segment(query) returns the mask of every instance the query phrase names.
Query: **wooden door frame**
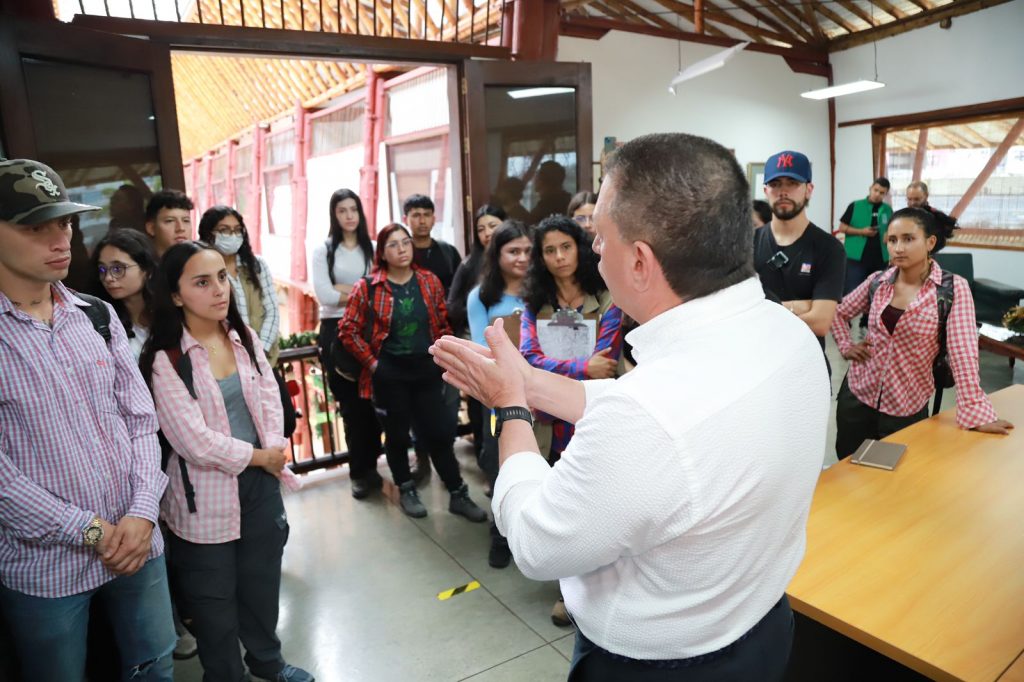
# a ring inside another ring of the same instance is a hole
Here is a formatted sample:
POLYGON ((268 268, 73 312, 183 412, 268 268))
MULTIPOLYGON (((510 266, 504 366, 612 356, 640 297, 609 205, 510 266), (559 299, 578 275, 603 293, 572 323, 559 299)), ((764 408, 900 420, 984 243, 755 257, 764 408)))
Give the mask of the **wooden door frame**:
POLYGON ((171 69, 170 52, 167 46, 50 21, 37 21, 9 18, 0 24, 0 84, 0 118, 3 124, 5 150, 10 158, 39 158, 22 64, 23 55, 87 66, 143 73, 149 77, 163 187, 185 189, 171 69))

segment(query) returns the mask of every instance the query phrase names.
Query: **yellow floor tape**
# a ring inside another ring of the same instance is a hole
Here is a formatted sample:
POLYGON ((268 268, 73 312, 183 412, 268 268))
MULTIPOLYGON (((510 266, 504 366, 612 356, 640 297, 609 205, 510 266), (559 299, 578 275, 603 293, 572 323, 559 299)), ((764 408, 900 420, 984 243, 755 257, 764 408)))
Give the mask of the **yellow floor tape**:
POLYGON ((473 581, 468 584, 440 592, 437 596, 438 600, 443 601, 447 600, 454 596, 473 591, 481 587, 479 581, 473 581))

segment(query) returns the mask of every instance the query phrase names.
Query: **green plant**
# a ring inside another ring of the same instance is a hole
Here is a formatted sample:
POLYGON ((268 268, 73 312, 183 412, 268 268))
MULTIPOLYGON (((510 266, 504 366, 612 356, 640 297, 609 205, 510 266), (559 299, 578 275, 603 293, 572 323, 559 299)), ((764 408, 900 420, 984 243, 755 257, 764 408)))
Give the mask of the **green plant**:
POLYGON ((1024 307, 1020 306, 1014 306, 1002 317, 1002 322, 1005 328, 1018 334, 1024 334, 1024 307))
POLYGON ((282 350, 303 347, 312 346, 317 344, 318 334, 316 331, 303 331, 281 338, 279 346, 282 350))

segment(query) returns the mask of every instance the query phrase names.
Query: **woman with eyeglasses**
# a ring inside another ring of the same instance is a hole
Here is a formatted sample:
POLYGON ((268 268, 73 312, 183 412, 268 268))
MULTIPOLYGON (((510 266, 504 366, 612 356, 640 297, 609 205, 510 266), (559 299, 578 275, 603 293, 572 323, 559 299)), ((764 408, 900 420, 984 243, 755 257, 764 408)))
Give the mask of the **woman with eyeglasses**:
POLYGON ((392 223, 378 232, 374 275, 355 282, 339 325, 339 339, 363 367, 359 377, 359 396, 365 399, 372 399, 382 419, 386 438, 386 456, 395 484, 400 489, 400 507, 409 517, 420 518, 427 516, 427 509, 420 500, 411 476, 409 460, 410 428, 414 427, 450 495, 449 511, 476 523, 486 521, 487 514, 470 499, 453 450, 456 425, 442 398, 442 375, 428 351, 434 341, 452 332, 447 317, 444 287, 436 275, 413 264, 413 237, 403 225, 392 223), (363 335, 369 329, 369 340, 363 335))
POLYGON ((157 268, 157 259, 150 240, 140 231, 125 228, 112 230, 100 240, 94 251, 92 271, 96 274, 97 282, 93 288, 96 295, 111 303, 127 333, 130 346, 137 361, 148 336, 151 320, 151 302, 147 282, 157 268))
POLYGON ((572 197, 567 209, 567 214, 590 235, 593 236, 595 232, 593 225, 593 215, 598 197, 596 193, 585 191, 578 193, 572 197))
POLYGON ((277 363, 280 318, 275 288, 270 270, 264 260, 253 253, 248 234, 242 215, 236 210, 228 206, 218 205, 205 210, 198 227, 199 239, 214 247, 224 258, 235 301, 244 322, 258 333, 262 347, 272 367, 277 363))

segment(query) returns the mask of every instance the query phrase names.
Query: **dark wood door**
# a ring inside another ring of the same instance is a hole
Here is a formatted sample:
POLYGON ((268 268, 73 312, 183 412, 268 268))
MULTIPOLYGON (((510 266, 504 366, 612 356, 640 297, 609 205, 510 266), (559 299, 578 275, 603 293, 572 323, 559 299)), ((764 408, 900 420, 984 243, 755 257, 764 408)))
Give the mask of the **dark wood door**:
POLYGON ((0 120, 3 156, 35 159, 50 165, 62 176, 73 200, 104 207, 104 211, 81 216, 78 245, 88 251, 112 225, 141 228, 141 206, 152 192, 167 188, 184 188, 169 49, 145 40, 109 34, 52 21, 5 19, 0 25, 0 120))
POLYGON ((561 63, 466 61, 462 67, 462 100, 463 160, 466 194, 467 225, 473 226, 472 212, 485 203, 501 203, 511 217, 533 223, 553 212, 565 213, 569 198, 578 191, 593 190, 593 154, 590 65, 585 63, 561 63))

